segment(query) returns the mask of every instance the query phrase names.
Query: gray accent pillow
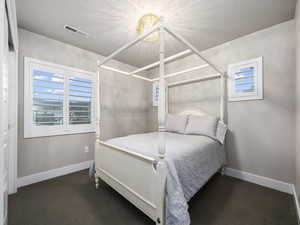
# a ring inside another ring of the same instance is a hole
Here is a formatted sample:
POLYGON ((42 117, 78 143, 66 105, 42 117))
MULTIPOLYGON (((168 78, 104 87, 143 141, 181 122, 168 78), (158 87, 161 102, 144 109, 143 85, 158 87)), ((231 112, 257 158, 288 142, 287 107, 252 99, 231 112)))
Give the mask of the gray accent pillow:
POLYGON ((224 144, 225 140, 225 138, 227 131, 227 125, 221 121, 219 121, 217 126, 216 135, 216 139, 222 144, 224 144))
POLYGON ((216 138, 216 135, 217 127, 219 119, 216 117, 208 115, 198 116, 190 115, 188 121, 185 132, 185 134, 191 134, 202 135, 210 137, 214 139, 216 138))
POLYGON ((166 120, 166 130, 167 132, 171 132, 182 133, 182 135, 185 131, 186 126, 188 117, 184 115, 182 116, 170 114, 168 114, 166 120))

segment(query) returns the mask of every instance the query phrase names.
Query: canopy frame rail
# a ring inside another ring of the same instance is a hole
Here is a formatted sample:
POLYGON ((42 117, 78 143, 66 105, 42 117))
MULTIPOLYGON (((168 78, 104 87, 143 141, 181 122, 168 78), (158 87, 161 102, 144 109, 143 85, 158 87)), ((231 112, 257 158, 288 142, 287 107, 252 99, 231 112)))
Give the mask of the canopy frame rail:
POLYGON ((117 56, 118 55, 135 44, 142 40, 156 31, 160 28, 161 24, 162 23, 158 23, 158 24, 154 26, 150 29, 144 33, 140 35, 130 42, 124 45, 110 54, 110 55, 105 58, 100 62, 100 66, 104 65, 106 63, 117 56))
MULTIPOLYGON (((182 57, 186 56, 192 53, 193 52, 189 49, 186 50, 181 52, 180 52, 174 55, 168 57, 164 59, 164 63, 166 63, 172 61, 181 57, 182 57)), ((141 68, 135 70, 131 72, 133 74, 150 69, 154 68, 155 67, 160 65, 160 61, 156 61, 158 62, 155 62, 151 64, 145 66, 141 68)))
MULTIPOLYGON (((128 72, 108 66, 103 65, 111 60, 124 51, 153 33, 159 30, 161 26, 164 30, 164 34, 166 32, 182 43, 188 47, 188 49, 166 58, 164 56, 164 63, 166 63, 188 55, 192 53, 196 54, 200 58, 206 63, 207 67, 209 66, 219 73, 223 75, 223 72, 209 60, 204 57, 197 48, 192 45, 192 44, 179 34, 174 31, 168 26, 163 22, 163 17, 161 17, 159 23, 151 28, 146 32, 137 37, 132 41, 122 46, 118 49, 113 52, 99 63, 99 66, 104 69, 110 70, 122 74, 131 76, 140 79, 151 82, 158 81, 159 78, 150 79, 143 76, 136 74, 138 73, 155 67, 161 64, 160 60, 156 62, 137 69, 131 72, 128 72)), ((185 73, 185 70, 180 72, 176 72, 174 76, 180 75, 185 73)), ((187 69, 186 72, 192 71, 191 69, 187 69)), ((171 77, 169 73, 166 78, 171 77)), ((202 67, 205 68, 206 66, 202 67)))
POLYGON ((165 26, 165 31, 167 32, 176 39, 180 42, 184 44, 195 54, 205 62, 210 65, 213 69, 221 74, 225 73, 223 72, 215 65, 209 60, 207 59, 203 56, 202 55, 199 50, 195 47, 183 37, 179 34, 177 33, 167 26, 165 26))
MULTIPOLYGON (((165 79, 168 78, 177 76, 190 72, 201 69, 209 67, 209 65, 207 64, 202 64, 204 65, 197 66, 184 70, 168 74, 164 76, 165 79)), ((156 78, 152 79, 152 82, 160 80, 158 79, 160 78, 156 78)))
POLYGON ((113 68, 113 67, 103 65, 99 67, 101 67, 101 68, 115 72, 117 72, 121 74, 129 76, 140 79, 147 81, 152 82, 152 79, 147 78, 140 75, 129 73, 131 72, 128 72, 118 69, 113 68))
POLYGON ((181 81, 170 83, 168 85, 169 88, 172 87, 188 84, 197 82, 207 80, 209 80, 221 78, 221 74, 217 73, 216 74, 212 74, 196 78, 190 79, 188 79, 181 81))

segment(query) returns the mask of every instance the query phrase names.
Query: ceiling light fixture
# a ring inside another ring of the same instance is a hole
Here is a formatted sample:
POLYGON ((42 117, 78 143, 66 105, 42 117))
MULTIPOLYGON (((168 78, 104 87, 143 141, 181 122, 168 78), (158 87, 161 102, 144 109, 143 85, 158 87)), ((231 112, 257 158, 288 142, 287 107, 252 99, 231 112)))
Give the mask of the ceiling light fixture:
MULTIPOLYGON (((143 15, 138 21, 136 28, 136 31, 139 36, 141 34, 148 30, 154 26, 159 22, 159 18, 157 15, 150 13, 143 15)), ((159 39, 159 31, 157 31, 144 38, 145 41, 151 41, 151 42, 155 41, 159 39)))

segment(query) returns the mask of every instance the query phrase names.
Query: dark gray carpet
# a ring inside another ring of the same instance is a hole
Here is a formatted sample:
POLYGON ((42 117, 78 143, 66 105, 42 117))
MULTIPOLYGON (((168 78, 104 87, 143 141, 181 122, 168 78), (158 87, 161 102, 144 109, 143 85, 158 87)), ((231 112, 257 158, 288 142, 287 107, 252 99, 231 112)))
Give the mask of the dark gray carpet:
MULTIPOLYGON (((21 188, 18 193, 9 197, 9 225, 153 225, 154 223, 136 208, 105 184, 103 182, 97 191, 90 182, 87 171, 80 172, 21 188)), ((190 210, 192 221, 192 225, 297 225, 297 219, 295 206, 292 196, 253 184, 245 182, 226 176, 215 175, 190 202, 190 210)))

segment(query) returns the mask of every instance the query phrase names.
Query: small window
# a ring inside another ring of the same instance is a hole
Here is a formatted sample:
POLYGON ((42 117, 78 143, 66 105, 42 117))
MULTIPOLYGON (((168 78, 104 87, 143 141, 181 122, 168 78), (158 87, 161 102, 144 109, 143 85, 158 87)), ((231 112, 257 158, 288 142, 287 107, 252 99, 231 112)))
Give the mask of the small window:
POLYGON ((24 96, 24 134, 25 138, 44 136, 59 135, 78 133, 95 132, 94 123, 95 83, 95 74, 88 72, 47 62, 25 57, 24 66, 25 77, 24 96))
POLYGON ((157 81, 155 82, 153 82, 152 98, 153 100, 153 106, 157 107, 158 106, 159 98, 159 82, 157 81))
POLYGON ((229 101, 253 100, 263 99, 263 80, 262 75, 263 77, 262 62, 262 57, 259 58, 230 65, 229 64, 228 71, 229 80, 228 85, 228 93, 229 101))

